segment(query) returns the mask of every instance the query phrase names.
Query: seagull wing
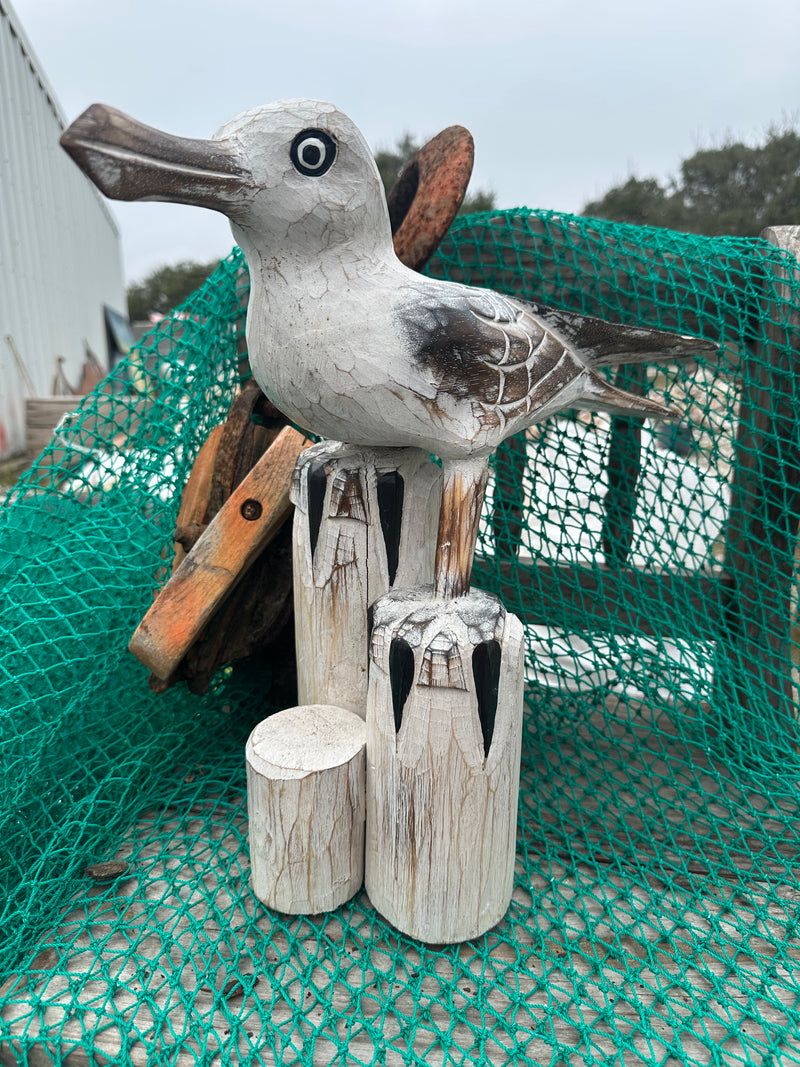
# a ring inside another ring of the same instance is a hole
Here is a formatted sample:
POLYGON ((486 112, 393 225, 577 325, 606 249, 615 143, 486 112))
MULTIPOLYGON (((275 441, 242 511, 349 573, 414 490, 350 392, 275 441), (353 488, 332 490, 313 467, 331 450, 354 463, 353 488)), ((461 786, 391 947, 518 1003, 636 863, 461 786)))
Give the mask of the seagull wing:
POLYGON ((495 411, 502 422, 529 414, 543 405, 585 369, 565 343, 544 327, 526 307, 491 291, 432 281, 405 287, 397 306, 396 323, 412 359, 423 366, 433 378, 437 392, 460 400, 469 399, 481 405, 487 413, 495 411))
POLYGON ((630 394, 611 385, 595 368, 621 363, 682 358, 715 349, 717 345, 691 337, 634 327, 620 326, 593 318, 511 299, 492 291, 425 279, 420 284, 404 287, 396 311, 396 321, 412 359, 423 365, 434 379, 438 393, 480 403, 488 421, 534 423, 539 412, 550 413, 560 392, 579 377, 583 380, 580 395, 570 390, 564 406, 584 407, 612 413, 674 419, 679 413, 656 401, 630 394))
POLYGON ((588 364, 594 368, 612 365, 643 362, 667 361, 717 351, 719 342, 642 327, 616 324, 589 316, 531 303, 523 304, 542 326, 559 337, 588 364))

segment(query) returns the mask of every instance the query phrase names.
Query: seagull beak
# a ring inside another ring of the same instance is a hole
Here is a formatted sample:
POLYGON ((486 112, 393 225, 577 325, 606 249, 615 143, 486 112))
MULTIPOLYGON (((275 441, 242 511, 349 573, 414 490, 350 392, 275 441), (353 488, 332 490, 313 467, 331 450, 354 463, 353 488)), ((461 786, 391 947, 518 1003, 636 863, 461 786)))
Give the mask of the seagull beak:
POLYGON ((229 215, 235 205, 244 203, 253 191, 252 174, 238 161, 235 143, 223 140, 198 140, 173 136, 142 124, 116 109, 100 104, 94 104, 75 120, 61 136, 60 144, 107 197, 123 200, 159 200, 208 207, 229 215))

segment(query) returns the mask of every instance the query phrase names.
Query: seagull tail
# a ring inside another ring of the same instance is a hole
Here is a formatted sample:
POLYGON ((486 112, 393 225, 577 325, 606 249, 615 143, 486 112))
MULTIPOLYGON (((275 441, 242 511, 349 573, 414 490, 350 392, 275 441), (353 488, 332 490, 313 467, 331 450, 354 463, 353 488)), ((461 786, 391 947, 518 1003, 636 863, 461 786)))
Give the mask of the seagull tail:
POLYGON ((589 372, 583 394, 572 406, 583 410, 600 411, 615 415, 663 420, 675 420, 681 418, 681 412, 656 400, 634 394, 618 388, 603 379, 599 375, 589 372))
POLYGON ((535 305, 533 311, 546 327, 572 348, 592 368, 632 363, 681 359, 715 351, 720 347, 717 342, 640 327, 621 325, 567 311, 535 305))

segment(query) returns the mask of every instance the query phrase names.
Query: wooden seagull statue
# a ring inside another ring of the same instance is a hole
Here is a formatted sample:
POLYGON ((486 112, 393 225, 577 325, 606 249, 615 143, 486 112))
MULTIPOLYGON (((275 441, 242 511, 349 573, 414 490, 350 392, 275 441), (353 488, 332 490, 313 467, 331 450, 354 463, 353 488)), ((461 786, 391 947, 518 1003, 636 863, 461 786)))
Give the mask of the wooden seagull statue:
POLYGON ((680 358, 717 347, 694 338, 617 325, 512 299, 490 291, 424 277, 404 266, 394 254, 387 207, 378 171, 367 143, 351 120, 330 103, 292 98, 247 111, 222 127, 210 141, 167 136, 103 105, 93 105, 62 134, 62 145, 108 197, 127 200, 164 200, 209 207, 226 215, 249 266, 251 284, 246 335, 253 375, 265 393, 294 423, 321 436, 368 447, 407 446, 429 450, 443 459, 444 483, 435 564, 434 593, 445 598, 467 593, 490 454, 506 438, 564 408, 580 408, 663 419, 679 415, 662 404, 615 388, 597 371, 618 363, 680 358))

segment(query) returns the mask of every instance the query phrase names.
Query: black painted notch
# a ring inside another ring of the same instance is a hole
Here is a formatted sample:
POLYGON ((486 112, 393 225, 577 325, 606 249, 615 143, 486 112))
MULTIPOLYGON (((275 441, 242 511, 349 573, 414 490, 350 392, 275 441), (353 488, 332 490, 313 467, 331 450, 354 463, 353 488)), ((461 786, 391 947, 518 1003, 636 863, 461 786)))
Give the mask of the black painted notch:
POLYGON ((395 637, 391 643, 389 655, 389 671, 396 733, 400 729, 404 707, 414 681, 414 655, 411 646, 401 637, 395 637))
POLYGON ((399 551, 402 526, 404 495, 404 480, 398 471, 389 471, 377 476, 377 498, 381 525, 386 551, 390 587, 394 583, 399 563, 399 551))
POLYGON ((501 660, 501 648, 499 642, 493 640, 486 642, 482 642, 475 647, 472 657, 472 665, 478 704, 478 711, 484 745, 484 756, 488 757, 495 725, 498 699, 499 679, 501 660))
POLYGON ((311 555, 313 559, 320 531, 324 502, 327 485, 327 475, 323 461, 317 460, 309 464, 307 475, 308 499, 308 514, 311 555))

